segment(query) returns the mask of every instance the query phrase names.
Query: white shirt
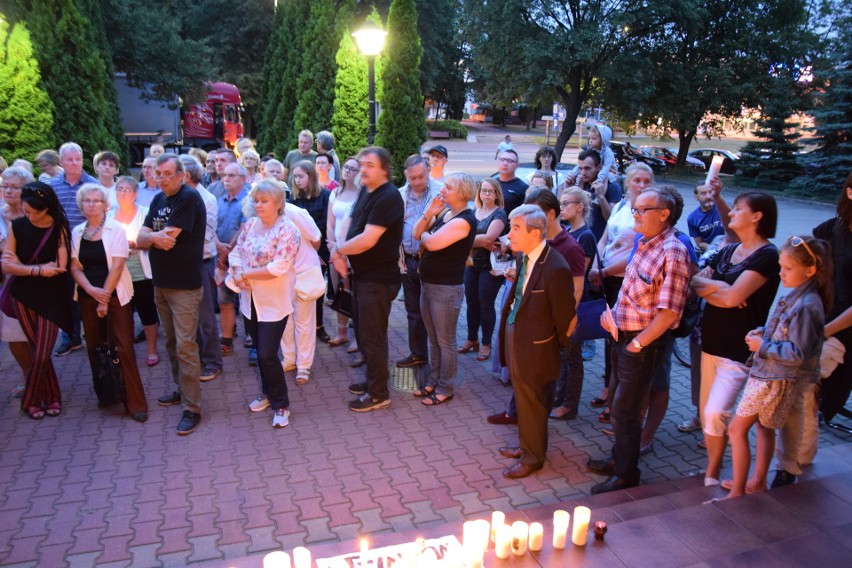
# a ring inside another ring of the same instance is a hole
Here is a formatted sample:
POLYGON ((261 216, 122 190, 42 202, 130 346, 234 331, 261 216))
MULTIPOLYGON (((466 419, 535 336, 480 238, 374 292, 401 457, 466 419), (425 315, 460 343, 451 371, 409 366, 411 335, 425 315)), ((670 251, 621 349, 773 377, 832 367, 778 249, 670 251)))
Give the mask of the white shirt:
MULTIPOLYGON (((105 252, 108 269, 112 270, 114 257, 122 257, 126 259, 129 253, 128 241, 123 226, 113 219, 107 218, 101 233, 101 237, 105 252)), ((125 265, 115 291, 122 306, 130 302, 133 295, 132 279, 128 269, 125 265)), ((81 223, 72 230, 72 259, 79 259, 79 250, 86 223, 81 223)))
MULTIPOLYGON (((149 208, 141 205, 137 205, 137 211, 135 216, 130 223, 125 224, 118 221, 114 221, 124 228, 127 240, 136 242, 145 218, 148 214, 149 208)), ((152 279, 152 274, 149 256, 149 251, 145 249, 138 249, 139 258, 145 278, 149 280, 152 279)), ((108 218, 113 220, 118 209, 113 208, 107 214, 108 218)))
POLYGON ((311 242, 311 241, 318 242, 321 238, 321 232, 314 220, 306 210, 297 206, 288 203, 285 207, 285 216, 297 226, 301 236, 301 242, 294 263, 294 269, 297 274, 315 266, 320 266, 320 259, 311 242))

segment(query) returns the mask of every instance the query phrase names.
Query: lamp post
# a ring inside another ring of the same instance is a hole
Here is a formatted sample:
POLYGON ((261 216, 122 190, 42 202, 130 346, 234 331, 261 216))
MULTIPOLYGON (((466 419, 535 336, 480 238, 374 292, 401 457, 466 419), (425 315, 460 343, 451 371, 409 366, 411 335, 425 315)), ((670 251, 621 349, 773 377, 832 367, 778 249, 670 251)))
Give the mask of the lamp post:
POLYGON ((367 58, 368 66, 368 99, 369 119, 368 144, 372 145, 375 137, 376 123, 375 80, 374 62, 375 58, 382 50, 387 32, 371 20, 367 19, 358 31, 351 33, 360 52, 367 58))

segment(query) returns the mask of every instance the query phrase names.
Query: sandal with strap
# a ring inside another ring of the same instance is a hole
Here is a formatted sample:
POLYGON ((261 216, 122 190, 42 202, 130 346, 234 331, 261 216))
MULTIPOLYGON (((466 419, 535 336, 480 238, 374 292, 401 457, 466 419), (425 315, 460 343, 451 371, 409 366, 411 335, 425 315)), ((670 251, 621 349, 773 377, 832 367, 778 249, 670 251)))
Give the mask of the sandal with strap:
POLYGON ((421 389, 419 388, 414 391, 413 395, 418 398, 425 398, 431 396, 434 392, 434 388, 425 387, 421 389))
POLYGON ((309 382, 311 373, 309 369, 299 369, 297 372, 297 376, 295 382, 296 385, 303 385, 309 382))
POLYGON ((50 417, 58 417, 61 413, 61 403, 52 403, 47 405, 47 409, 45 410, 45 414, 50 417))
POLYGON ((447 402, 452 399, 454 395, 449 395, 442 399, 440 399, 436 393, 432 392, 421 401, 424 406, 436 406, 447 402))
POLYGON ((29 407, 26 412, 29 418, 36 420, 40 420, 44 418, 45 414, 44 410, 38 407, 29 407))
POLYGON ((458 348, 458 354, 466 354, 472 351, 479 351, 479 341, 473 341, 467 340, 462 346, 458 348))
POLYGON ((477 355, 476 360, 481 362, 485 361, 491 357, 492 350, 490 345, 482 345, 482 346, 477 355))

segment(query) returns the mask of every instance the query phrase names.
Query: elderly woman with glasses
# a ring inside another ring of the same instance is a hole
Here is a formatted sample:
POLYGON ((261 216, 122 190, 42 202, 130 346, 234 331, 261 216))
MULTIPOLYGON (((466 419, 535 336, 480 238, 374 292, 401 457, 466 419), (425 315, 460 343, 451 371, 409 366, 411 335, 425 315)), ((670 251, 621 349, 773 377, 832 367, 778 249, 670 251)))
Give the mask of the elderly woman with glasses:
POLYGON ((133 331, 133 314, 130 302, 133 292, 132 278, 126 264, 129 253, 128 239, 121 224, 106 215, 109 205, 105 189, 97 184, 85 184, 77 191, 77 202, 86 220, 72 230, 71 274, 77 285, 77 293, 83 327, 85 332, 88 355, 94 379, 100 370, 95 349, 107 343, 115 346, 126 389, 125 409, 136 422, 147 421, 147 404, 136 361, 133 331))
POLYGON ((26 386, 21 405, 24 412, 32 419, 39 420, 45 416, 58 417, 61 412, 61 394, 51 355, 59 330, 70 332, 72 328, 71 301, 67 274, 69 234, 67 219, 55 193, 50 186, 41 182, 33 182, 25 185, 21 193, 24 216, 12 221, 7 243, 3 256, 2 269, 4 274, 14 276, 10 290, 15 311, 28 342, 32 360, 26 374, 26 386))

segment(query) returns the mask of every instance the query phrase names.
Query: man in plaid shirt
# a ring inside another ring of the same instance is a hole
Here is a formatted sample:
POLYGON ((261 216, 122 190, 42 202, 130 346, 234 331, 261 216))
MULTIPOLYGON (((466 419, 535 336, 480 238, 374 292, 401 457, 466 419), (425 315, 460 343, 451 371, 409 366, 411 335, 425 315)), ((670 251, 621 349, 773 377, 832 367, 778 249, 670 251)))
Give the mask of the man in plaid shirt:
MULTIPOLYGON (((649 396, 653 372, 664 352, 664 335, 677 327, 683 311, 688 291, 690 262, 686 247, 677 239, 673 227, 675 202, 670 196, 649 187, 639 195, 632 210, 635 222, 635 230, 642 235, 637 251, 629 265, 614 309, 612 313, 618 336, 612 352, 613 368, 611 414, 615 440, 611 459, 589 460, 587 466, 590 471, 608 476, 607 480, 593 487, 591 491, 596 494, 639 485, 640 473, 638 466, 643 409, 649 396)), ((604 313, 601 319, 602 326, 612 333, 612 329, 604 313)))

